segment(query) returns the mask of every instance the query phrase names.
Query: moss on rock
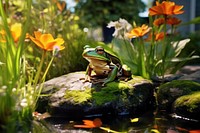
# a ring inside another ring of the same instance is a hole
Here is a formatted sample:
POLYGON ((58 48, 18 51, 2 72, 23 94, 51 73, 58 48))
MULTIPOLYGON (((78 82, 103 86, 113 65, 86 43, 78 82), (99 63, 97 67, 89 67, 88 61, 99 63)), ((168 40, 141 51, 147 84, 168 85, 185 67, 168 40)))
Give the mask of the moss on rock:
POLYGON ((84 90, 66 90, 65 95, 66 100, 72 101, 72 103, 77 104, 83 104, 91 100, 92 97, 91 92, 92 88, 87 88, 84 90))
MULTIPOLYGON (((98 79, 91 82, 83 82, 85 75, 84 73, 69 73, 71 74, 64 75, 46 82, 44 86, 60 88, 52 94, 49 98, 48 103, 49 109, 52 115, 59 115, 57 116, 63 115, 68 117, 70 116, 85 115, 108 114, 133 113, 141 113, 146 111, 153 106, 154 99, 152 99, 153 95, 154 87, 151 81, 145 79, 139 76, 134 76, 130 79, 124 79, 127 77, 120 77, 118 81, 116 80, 112 82, 108 83, 104 86, 102 86, 102 83, 98 82, 98 79)), ((100 82, 103 79, 99 79, 100 82)))
POLYGON ((91 95, 94 95, 92 96, 94 101, 95 101, 96 105, 102 105, 106 103, 111 102, 118 100, 120 96, 123 92, 125 90, 129 89, 130 87, 129 85, 124 82, 110 82, 112 83, 108 83, 106 86, 106 87, 101 88, 101 90, 97 92, 95 92, 91 95))
POLYGON ((200 109, 200 91, 196 91, 198 92, 194 92, 191 94, 185 95, 178 98, 177 99, 174 103, 174 109, 175 113, 177 113, 179 115, 187 117, 196 119, 200 119, 200 113, 199 115, 200 109))

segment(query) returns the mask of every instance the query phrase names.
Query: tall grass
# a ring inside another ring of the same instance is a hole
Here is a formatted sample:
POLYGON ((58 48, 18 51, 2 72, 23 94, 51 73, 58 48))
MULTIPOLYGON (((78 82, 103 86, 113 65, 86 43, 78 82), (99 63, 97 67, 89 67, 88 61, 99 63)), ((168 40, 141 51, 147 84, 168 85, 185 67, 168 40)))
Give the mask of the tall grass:
MULTIPOLYGON (((26 19, 23 23, 22 21, 23 26, 24 27, 20 29, 21 31, 21 35, 17 41, 13 39, 14 34, 18 34, 19 31, 13 32, 15 31, 11 31, 10 23, 8 18, 9 10, 3 7, 8 7, 9 5, 8 1, 1 1, 0 3, 1 27, 1 32, 4 32, 4 34, 1 34, 0 51, 0 60, 1 64, 0 69, 0 106, 1 104, 0 111, 0 119, 1 117, 0 123, 2 130, 8 131, 10 132, 14 132, 16 128, 21 128, 20 125, 24 125, 24 123, 28 123, 30 121, 23 122, 24 119, 32 119, 31 114, 32 116, 32 111, 31 113, 32 108, 24 108, 18 104, 23 100, 25 94, 28 90, 25 87, 26 82, 25 69, 25 60, 24 56, 25 48, 24 49, 25 42, 24 42, 27 30, 29 26, 31 5, 32 1, 31 0, 27 0, 25 3, 26 12, 25 17, 26 15, 26 19), (16 123, 17 122, 16 126, 14 123, 16 123)), ((24 130, 26 130, 25 127, 24 130)))
POLYGON ((79 63, 83 60, 81 55, 83 46, 84 45, 94 41, 87 40, 85 33, 81 31, 76 23, 78 21, 78 17, 70 13, 70 11, 63 8, 62 11, 58 5, 59 1, 36 1, 28 0, 24 1, 22 0, 10 1, 6 0, 0 2, 0 17, 1 15, 0 24, 0 106, 0 132, 28 132, 32 130, 34 119, 32 113, 37 109, 37 102, 41 92, 44 81, 47 79, 67 73, 71 71, 75 71, 85 67, 84 63, 79 63), (40 48, 27 38, 29 32, 29 36, 34 36, 34 31, 41 31, 41 33, 49 33, 54 37, 62 37, 65 41, 65 49, 57 54, 51 52, 46 51, 40 48))

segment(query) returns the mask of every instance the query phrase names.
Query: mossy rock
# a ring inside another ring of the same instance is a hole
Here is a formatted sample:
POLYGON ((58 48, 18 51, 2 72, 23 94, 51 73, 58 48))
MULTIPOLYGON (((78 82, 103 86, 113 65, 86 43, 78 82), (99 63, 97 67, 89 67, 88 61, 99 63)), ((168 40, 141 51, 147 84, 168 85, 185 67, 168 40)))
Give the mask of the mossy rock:
POLYGON ((180 97, 181 96, 190 94, 196 91, 200 91, 200 84, 196 82, 187 80, 174 80, 174 81, 166 83, 162 85, 158 88, 157 95, 158 105, 159 109, 170 111, 172 111, 172 105, 176 99, 180 97))
POLYGON ((132 76, 132 78, 127 81, 121 80, 119 79, 109 83, 102 87, 102 83, 96 83, 84 82, 81 80, 85 76, 84 72, 74 72, 76 73, 71 73, 45 82, 44 86, 44 90, 49 90, 45 92, 53 92, 48 88, 51 88, 56 91, 51 94, 48 99, 48 104, 49 112, 53 115, 59 115, 68 117, 68 116, 72 117, 76 116, 77 117, 88 115, 109 114, 122 114, 126 113, 133 114, 139 114, 153 108, 155 104, 155 99, 153 94, 154 90, 154 87, 151 81, 142 78, 138 76, 132 76))
POLYGON ((174 107, 173 105, 174 111, 177 115, 183 116, 187 118, 191 118, 193 119, 200 120, 200 91, 196 91, 198 92, 194 92, 190 94, 182 96, 176 99, 175 103, 174 101, 174 107))

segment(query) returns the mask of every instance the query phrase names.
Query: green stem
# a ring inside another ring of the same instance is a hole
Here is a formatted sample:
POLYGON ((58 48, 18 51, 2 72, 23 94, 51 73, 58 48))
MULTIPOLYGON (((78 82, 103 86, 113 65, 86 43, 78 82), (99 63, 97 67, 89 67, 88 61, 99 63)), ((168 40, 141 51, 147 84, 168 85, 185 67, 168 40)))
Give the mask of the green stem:
MULTIPOLYGON (((164 80, 165 68, 165 61, 167 54, 166 56, 167 50, 167 44, 166 40, 167 42, 166 37, 167 27, 165 26, 167 26, 165 22, 164 27, 164 34, 165 32, 164 37, 163 48, 162 59, 162 63, 161 70, 162 80, 164 80)), ((164 17, 166 23, 167 19, 167 16, 166 15, 164 17)))
POLYGON ((53 56, 50 61, 48 65, 42 78, 42 81, 44 81, 46 77, 48 71, 55 57, 56 56, 53 56))
POLYGON ((141 38, 139 38, 139 43, 138 47, 139 53, 139 62, 137 63, 141 64, 139 66, 140 72, 139 70, 140 75, 146 78, 149 78, 147 72, 146 73, 146 68, 144 56, 145 52, 144 50, 144 46, 143 39, 141 38))
POLYGON ((34 82, 34 87, 37 87, 35 86, 39 83, 38 82, 42 68, 46 54, 46 52, 44 49, 42 56, 39 66, 37 70, 37 71, 34 82))

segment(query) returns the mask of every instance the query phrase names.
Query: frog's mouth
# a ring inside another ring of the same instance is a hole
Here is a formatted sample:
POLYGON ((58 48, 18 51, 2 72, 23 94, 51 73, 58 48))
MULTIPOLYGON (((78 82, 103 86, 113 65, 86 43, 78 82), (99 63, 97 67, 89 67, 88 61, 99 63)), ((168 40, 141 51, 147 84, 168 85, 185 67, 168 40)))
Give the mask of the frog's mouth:
POLYGON ((88 58, 92 60, 98 60, 109 61, 109 59, 103 54, 99 54, 95 52, 91 51, 92 52, 88 52, 84 55, 87 59, 88 58))
POLYGON ((108 59, 102 56, 88 56, 86 57, 92 60, 98 60, 107 61, 108 59))

